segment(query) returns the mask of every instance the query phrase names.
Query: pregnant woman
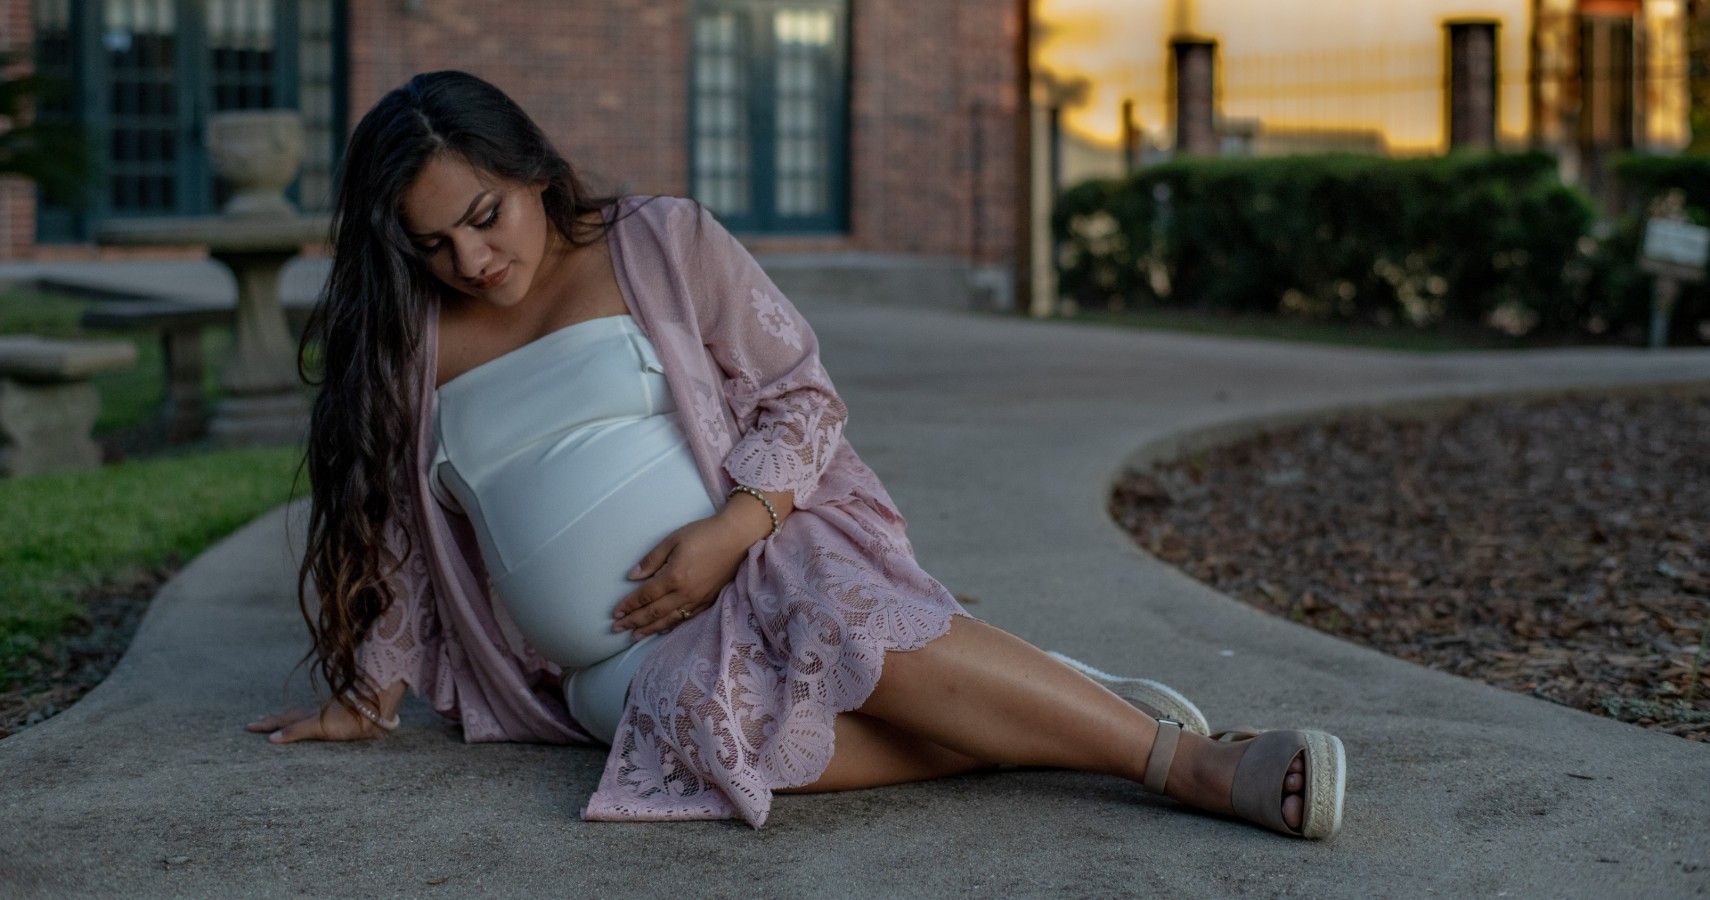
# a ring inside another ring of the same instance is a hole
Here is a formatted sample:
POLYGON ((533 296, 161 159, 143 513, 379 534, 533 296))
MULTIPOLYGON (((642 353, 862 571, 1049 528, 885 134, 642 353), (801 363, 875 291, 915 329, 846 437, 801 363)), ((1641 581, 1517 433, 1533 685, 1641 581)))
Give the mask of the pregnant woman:
POLYGON ((338 180, 331 273, 305 335, 303 360, 318 342, 321 373, 306 455, 313 499, 299 594, 317 674, 333 695, 318 709, 273 713, 247 725, 276 743, 371 738, 392 731, 406 690, 461 724, 464 740, 610 745, 602 779, 580 815, 587 820, 739 819, 760 828, 775 793, 847 790, 1020 765, 1067 768, 1122 777, 1195 808, 1242 817, 1288 835, 1325 839, 1340 827, 1345 762, 1340 741, 1320 731, 1209 731, 1194 705, 1158 682, 1110 677, 975 618, 915 562, 901 513, 843 434, 848 412, 820 362, 816 335, 736 239, 700 204, 679 197, 593 197, 535 124, 498 88, 462 72, 423 73, 384 96, 354 129, 338 180))

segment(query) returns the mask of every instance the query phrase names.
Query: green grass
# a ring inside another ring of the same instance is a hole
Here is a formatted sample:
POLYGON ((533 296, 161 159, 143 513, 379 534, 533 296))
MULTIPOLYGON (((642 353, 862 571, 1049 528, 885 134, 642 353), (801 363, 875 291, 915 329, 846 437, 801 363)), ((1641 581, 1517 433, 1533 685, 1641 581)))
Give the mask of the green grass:
POLYGON ((1407 328, 1306 321, 1275 316, 1237 315, 1176 310, 1150 309, 1118 312, 1086 310, 1053 318, 1066 321, 1217 336, 1238 337, 1424 352, 1506 349, 1548 346, 1545 342, 1512 337, 1487 329, 1472 331, 1421 331, 1407 328))
POLYGON ((0 607, 0 690, 21 678, 31 656, 44 650, 85 613, 78 598, 93 587, 123 579, 128 573, 182 563, 260 514, 288 500, 299 455, 294 448, 260 448, 159 457, 82 471, 0 480, 0 607))
MULTIPOLYGON (((197 445, 154 449, 151 457, 131 456, 127 461, 90 470, 0 480, 0 639, 0 691, 14 685, 38 665, 51 663, 58 640, 88 615, 80 598, 99 586, 129 583, 139 573, 178 566, 248 521, 289 499, 300 450, 293 448, 214 450, 197 445)), ((158 337, 149 331, 88 331, 77 323, 92 301, 15 289, 0 293, 0 334, 27 333, 59 338, 128 340, 139 348, 138 364, 94 379, 103 406, 94 429, 98 439, 143 429, 158 416, 164 388, 164 367, 158 337)), ((205 392, 210 402, 219 397, 219 368, 232 341, 229 329, 204 330, 205 392)))

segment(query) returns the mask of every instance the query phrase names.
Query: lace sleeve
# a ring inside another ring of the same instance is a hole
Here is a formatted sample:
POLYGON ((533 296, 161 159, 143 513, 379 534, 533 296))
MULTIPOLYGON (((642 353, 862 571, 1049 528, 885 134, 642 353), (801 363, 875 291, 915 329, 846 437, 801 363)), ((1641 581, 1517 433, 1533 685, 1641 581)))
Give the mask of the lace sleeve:
MULTIPOLYGON (((395 596, 387 607, 371 624, 357 648, 357 670, 377 693, 399 680, 404 680, 416 697, 422 697, 432 679, 432 667, 437 664, 440 635, 424 550, 419 537, 401 566, 389 579, 395 596)), ((400 558, 404 549, 404 535, 397 516, 386 523, 383 531, 386 543, 394 558, 400 558)))
POLYGON ((748 252, 708 211, 700 212, 697 265, 689 283, 698 287, 695 303, 702 337, 726 377, 724 390, 742 434, 721 465, 735 482, 766 491, 791 491, 797 508, 806 505, 838 447, 848 412, 819 359, 817 338, 809 325, 748 252))

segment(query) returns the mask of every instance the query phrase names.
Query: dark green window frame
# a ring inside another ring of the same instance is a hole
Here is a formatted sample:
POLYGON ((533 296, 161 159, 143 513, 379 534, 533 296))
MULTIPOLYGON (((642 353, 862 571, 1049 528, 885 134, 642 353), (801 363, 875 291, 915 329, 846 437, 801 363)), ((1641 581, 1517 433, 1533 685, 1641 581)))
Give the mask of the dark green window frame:
POLYGON ((848 231, 850 53, 849 0, 695 0, 691 24, 687 89, 690 193, 708 205, 728 228, 753 233, 844 233, 848 231))
MULTIPOLYGON (((42 115, 82 126, 93 150, 96 173, 87 204, 75 209, 53 205, 37 194, 37 242, 90 242, 100 221, 113 216, 187 215, 215 212, 224 198, 202 138, 209 112, 224 108, 297 107, 312 93, 316 109, 306 111, 304 171, 287 189, 286 196, 304 210, 324 210, 330 202, 329 177, 342 153, 347 115, 346 0, 275 0, 261 4, 229 3, 231 10, 270 8, 271 50, 210 47, 210 0, 172 0, 163 6, 171 22, 168 39, 107 33, 109 0, 24 0, 35 4, 37 70, 66 80, 71 90, 66 100, 42 115), (322 71, 305 80, 299 64, 303 52, 325 54, 322 71), (120 53, 129 55, 126 70, 112 68, 120 53), (264 54, 272 71, 255 70, 264 54)), ((121 20, 136 7, 114 7, 121 20)))

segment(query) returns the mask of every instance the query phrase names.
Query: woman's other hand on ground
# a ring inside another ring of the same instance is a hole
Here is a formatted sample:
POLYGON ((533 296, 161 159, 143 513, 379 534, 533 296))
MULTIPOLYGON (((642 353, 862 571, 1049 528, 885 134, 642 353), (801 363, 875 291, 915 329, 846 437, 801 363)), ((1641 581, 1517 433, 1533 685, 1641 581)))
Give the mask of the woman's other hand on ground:
POLYGON ((627 574, 632 579, 645 579, 637 589, 625 596, 613 610, 614 631, 631 628, 634 641, 681 623, 677 610, 687 608, 692 615, 709 606, 733 579, 740 564, 754 542, 754 537, 723 515, 718 514, 689 523, 668 535, 627 574))
POLYGON ((246 725, 247 731, 268 733, 268 741, 281 744, 302 740, 345 741, 374 738, 386 733, 384 729, 360 714, 348 710, 336 700, 329 700, 319 713, 313 710, 291 710, 267 716, 246 725))

